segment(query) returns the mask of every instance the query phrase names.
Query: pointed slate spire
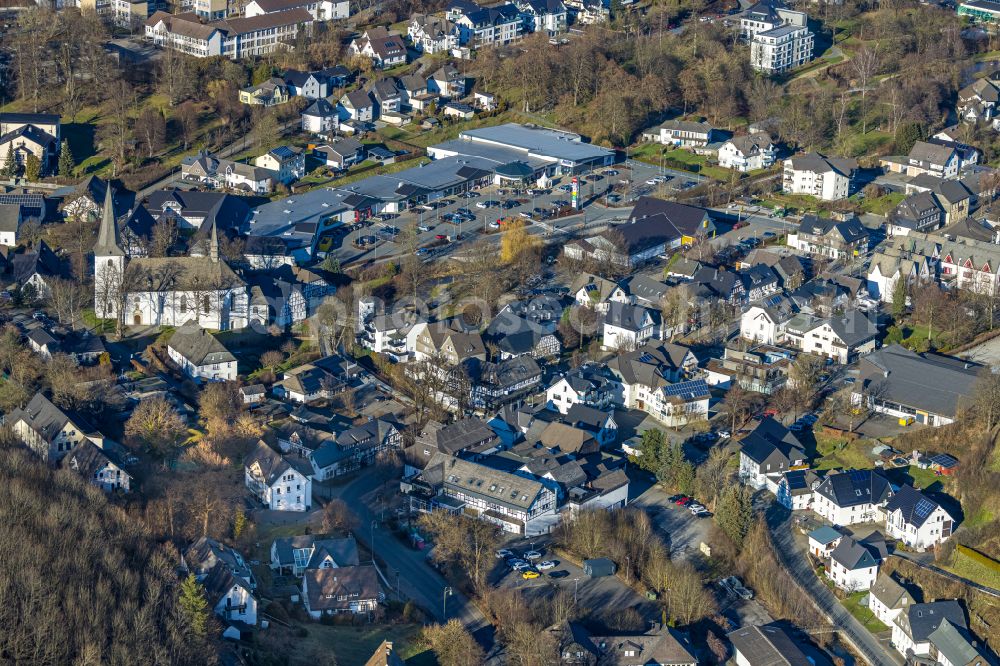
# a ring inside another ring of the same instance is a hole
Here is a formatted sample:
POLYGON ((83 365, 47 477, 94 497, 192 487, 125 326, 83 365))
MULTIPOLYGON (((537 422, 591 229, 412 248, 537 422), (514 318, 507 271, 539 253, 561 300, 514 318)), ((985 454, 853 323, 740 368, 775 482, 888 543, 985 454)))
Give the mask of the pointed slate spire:
POLYGON ((219 263, 220 253, 219 239, 216 222, 213 219, 211 230, 210 246, 209 250, 211 262, 219 263))
POLYGON ((121 248, 119 231, 114 211, 112 188, 110 181, 106 185, 106 193, 97 242, 94 248, 94 256, 111 257, 125 257, 125 251, 121 248))

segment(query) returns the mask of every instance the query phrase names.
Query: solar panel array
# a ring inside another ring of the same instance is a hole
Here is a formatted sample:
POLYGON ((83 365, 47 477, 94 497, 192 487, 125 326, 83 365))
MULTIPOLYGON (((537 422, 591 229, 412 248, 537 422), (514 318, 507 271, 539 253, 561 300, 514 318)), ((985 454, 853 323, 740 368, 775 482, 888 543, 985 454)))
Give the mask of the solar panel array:
POLYGON ((786 480, 790 490, 795 490, 807 488, 805 473, 802 471, 791 471, 786 474, 786 480))
POLYGON ((709 393, 708 387, 704 380, 692 380, 694 381, 683 382, 665 387, 663 390, 667 396, 705 395, 709 393))
POLYGON ((848 471, 850 479, 855 486, 866 484, 869 482, 869 475, 870 473, 865 470, 852 469, 848 471))
POLYGON ((914 514, 920 518, 925 518, 933 512, 936 506, 933 502, 922 498, 917 503, 914 508, 914 514))

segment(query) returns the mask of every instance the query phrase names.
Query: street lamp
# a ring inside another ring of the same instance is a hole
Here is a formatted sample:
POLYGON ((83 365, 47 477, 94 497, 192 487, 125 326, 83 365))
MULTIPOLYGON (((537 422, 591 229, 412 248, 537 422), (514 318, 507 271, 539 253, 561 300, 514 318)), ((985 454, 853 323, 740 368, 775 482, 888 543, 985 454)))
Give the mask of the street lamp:
POLYGON ((574 604, 578 603, 577 602, 577 600, 578 584, 579 578, 574 578, 574 604))
POLYGON ((375 549, 374 538, 374 530, 377 525, 377 521, 372 520, 370 526, 370 546, 372 558, 372 563, 374 564, 375 549))
POLYGON ((446 586, 443 591, 443 620, 447 620, 447 610, 446 612, 447 604, 447 598, 453 594, 453 588, 450 586, 446 586))

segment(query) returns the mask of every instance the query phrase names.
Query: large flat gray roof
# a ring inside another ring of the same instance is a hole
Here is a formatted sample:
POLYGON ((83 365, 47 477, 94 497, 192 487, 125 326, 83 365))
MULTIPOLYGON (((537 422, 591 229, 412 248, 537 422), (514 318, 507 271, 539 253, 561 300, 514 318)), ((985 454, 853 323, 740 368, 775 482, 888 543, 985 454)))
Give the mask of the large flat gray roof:
POLYGON ((585 162, 597 159, 601 159, 614 154, 611 150, 581 142, 579 135, 540 127, 532 127, 511 123, 496 126, 467 130, 460 133, 459 138, 464 140, 497 144, 527 152, 529 156, 576 162, 585 162))
POLYGON ((433 192, 441 191, 461 185, 471 179, 466 175, 459 173, 470 168, 491 172, 497 166, 492 162, 482 158, 462 156, 454 156, 440 159, 389 175, 376 175, 350 184, 336 190, 346 195, 352 194, 360 194, 386 202, 404 200, 407 196, 396 191, 402 186, 409 185, 433 192))
POLYGON ((493 162, 497 166, 517 161, 525 162, 535 170, 552 164, 555 160, 532 156, 526 156, 524 151, 499 145, 459 139, 451 140, 429 147, 429 151, 440 151, 460 156, 476 157, 493 162))
POLYGON ((313 237, 313 232, 296 231, 296 226, 314 224, 318 227, 324 219, 353 209, 342 201, 348 194, 328 188, 323 188, 295 195, 259 206, 253 211, 250 226, 250 234, 256 236, 288 236, 299 238, 311 245, 313 237))

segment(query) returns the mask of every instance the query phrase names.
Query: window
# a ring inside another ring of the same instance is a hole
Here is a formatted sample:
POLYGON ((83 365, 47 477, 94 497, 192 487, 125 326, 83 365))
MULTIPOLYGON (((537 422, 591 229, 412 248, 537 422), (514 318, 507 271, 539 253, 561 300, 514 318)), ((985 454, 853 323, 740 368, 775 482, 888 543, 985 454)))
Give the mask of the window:
POLYGON ((203 313, 207 315, 210 311, 210 297, 207 295, 205 295, 203 301, 203 313))
POLYGON ((187 312, 187 296, 182 294, 180 301, 180 311, 182 314, 187 312))

